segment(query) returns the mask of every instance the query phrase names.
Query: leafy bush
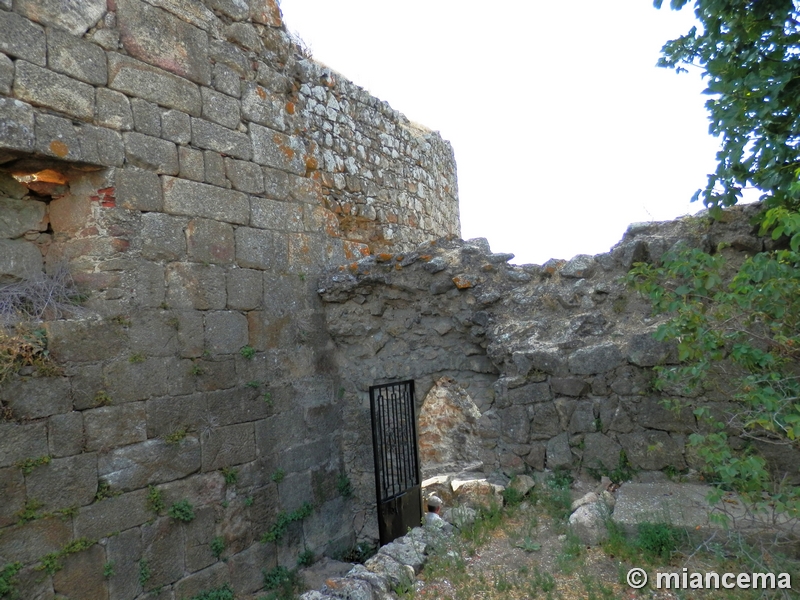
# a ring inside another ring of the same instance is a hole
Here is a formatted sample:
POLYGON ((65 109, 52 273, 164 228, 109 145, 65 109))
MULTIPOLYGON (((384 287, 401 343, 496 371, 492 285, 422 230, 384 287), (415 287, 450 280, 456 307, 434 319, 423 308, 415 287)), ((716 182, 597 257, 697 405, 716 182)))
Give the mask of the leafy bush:
POLYGON ((638 526, 638 534, 636 544, 643 552, 646 556, 652 560, 659 559, 667 561, 672 553, 677 549, 677 543, 679 539, 677 531, 671 526, 664 523, 640 523, 638 526))
POLYGON ((0 598, 13 598, 16 594, 15 577, 22 568, 22 564, 17 562, 13 563, 7 564, 0 569, 0 598))
POLYGON ((227 583, 224 586, 203 592, 192 597, 191 600, 235 600, 235 596, 231 587, 227 583))
POLYGON ((290 512, 283 511, 277 515, 276 521, 272 526, 269 531, 264 534, 261 539, 261 543, 275 542, 279 541, 286 532, 290 524, 294 522, 301 521, 312 514, 313 508, 311 504, 307 502, 294 511, 290 512))
POLYGON ((172 504, 168 511, 169 516, 177 520, 188 522, 192 521, 195 517, 192 504, 185 499, 172 504))

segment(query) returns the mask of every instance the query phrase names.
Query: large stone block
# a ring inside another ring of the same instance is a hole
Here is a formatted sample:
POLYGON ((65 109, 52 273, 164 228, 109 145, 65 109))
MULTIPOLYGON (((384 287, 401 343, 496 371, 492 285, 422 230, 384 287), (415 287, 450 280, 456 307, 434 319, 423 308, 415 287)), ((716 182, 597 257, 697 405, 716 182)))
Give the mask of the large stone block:
POLYGON ((141 232, 142 244, 142 257, 149 260, 166 261, 171 262, 185 259, 187 251, 184 230, 188 221, 184 218, 153 212, 149 212, 142 215, 142 228, 141 232))
POLYGON ((636 431, 618 436, 619 442, 625 450, 627 458, 635 468, 650 470, 660 470, 670 466, 682 471, 686 466, 684 454, 684 446, 685 442, 682 436, 672 436, 666 432, 648 430, 650 431, 636 431))
POLYGON ((250 160, 252 154, 250 140, 244 133, 232 130, 203 119, 192 118, 192 144, 203 149, 216 151, 226 155, 245 160, 250 160))
POLYGON ((687 433, 696 430, 696 422, 692 408, 687 405, 681 407, 677 410, 662 404, 662 397, 648 397, 635 404, 635 421, 644 428, 661 430, 670 432, 687 433))
POLYGON ((202 355, 204 348, 203 315, 201 311, 185 310, 173 311, 178 321, 177 325, 179 350, 181 357, 188 358, 196 358, 202 355))
POLYGON ((113 406, 105 406, 83 412, 86 440, 86 449, 90 451, 97 450, 105 451, 112 448, 147 440, 145 402, 136 402, 113 406))
POLYGON ((600 468, 612 471, 620 466, 620 458, 621 446, 616 442, 607 436, 601 433, 588 433, 584 438, 584 450, 582 460, 583 466, 596 469, 600 468))
POLYGON ((154 137, 135 132, 125 132, 124 137, 126 158, 127 162, 139 168, 153 170, 159 173, 170 175, 177 175, 179 171, 179 166, 177 149, 174 143, 154 137))
POLYGON ((570 468, 572 461, 572 453, 569 444, 568 434, 564 432, 548 441, 546 447, 546 464, 547 468, 552 470, 562 468, 570 468))
POLYGON ((231 270, 227 273, 227 292, 228 308, 234 310, 253 310, 261 306, 263 298, 263 274, 259 271, 248 269, 239 268, 231 270))
POLYGON ((243 82, 241 98, 242 106, 242 114, 246 120, 280 131, 285 131, 286 127, 284 116, 286 103, 283 99, 269 92, 255 82, 243 82))
POLYGON ((134 97, 131 101, 131 107, 136 131, 150 136, 161 137, 161 112, 158 106, 145 100, 134 97))
POLYGON ((250 15, 253 21, 259 23, 273 27, 280 27, 282 24, 282 17, 278 0, 250 0, 250 15))
POLYGON ((139 528, 123 530, 119 535, 108 538, 106 548, 108 562, 112 562, 114 566, 113 574, 108 578, 109 591, 111 598, 123 600, 133 600, 141 591, 139 580, 140 566, 138 562, 142 555, 142 547, 141 532, 139 528))
POLYGON ((581 375, 603 373, 607 372, 618 366, 623 362, 624 358, 619 348, 615 344, 607 343, 576 350, 569 358, 569 368, 572 373, 581 375))
POLYGON ((247 387, 211 392, 207 394, 207 405, 208 415, 220 426, 250 422, 266 418, 270 412, 270 408, 263 398, 263 391, 247 387))
POLYGON ((56 28, 50 28, 47 33, 48 67, 53 70, 92 85, 105 86, 108 78, 106 56, 104 51, 96 45, 85 41, 56 28))
POLYGON ((147 432, 149 437, 163 437, 183 429, 202 433, 208 425, 213 425, 209 421, 208 417, 206 395, 201 392, 189 395, 152 399, 147 402, 147 432))
POLYGON ((229 264, 233 263, 235 256, 234 229, 230 224, 208 219, 192 219, 185 230, 189 260, 206 264, 229 264))
POLYGON ((663 364, 672 364, 677 362, 677 345, 673 343, 655 340, 653 331, 631 335, 627 351, 627 357, 630 362, 638 366, 647 367, 663 364))
POLYGON ((203 182, 205 178, 204 163, 204 156, 202 151, 183 146, 178 146, 180 168, 179 177, 182 179, 187 179, 199 182, 203 182))
POLYGON ((175 108, 198 117, 201 113, 202 103, 198 86, 187 80, 129 57, 111 52, 108 56, 109 70, 109 87, 133 96, 142 98, 169 108, 175 108))
POLYGON ((158 396, 165 395, 168 390, 168 381, 166 363, 161 357, 149 357, 141 362, 132 362, 127 358, 123 358, 107 363, 103 370, 108 393, 114 403, 126 403, 158 396))
POLYGON ((148 490, 139 490, 111 497, 81 508, 74 519, 75 536, 91 539, 98 539, 110 536, 116 532, 124 531, 143 524, 152 518, 153 514, 147 508, 146 498, 148 490))
POLYGON ((235 555, 228 560, 228 566, 231 576, 231 582, 235 593, 242 595, 253 593, 263 588, 263 580, 262 569, 269 571, 276 566, 276 553, 274 544, 267 544, 255 543, 245 550, 235 555))
POLYGON ((36 150, 40 153, 62 159, 74 161, 82 161, 81 145, 78 130, 70 120, 45 114, 36 114, 36 150))
POLYGON ((38 377, 29 379, 15 379, 0 388, 0 398, 11 410, 15 419, 35 419, 71 411, 72 405, 69 379, 62 377, 38 377))
POLYGON ((236 245, 236 261, 239 267, 257 269, 276 269, 282 266, 287 256, 287 248, 281 248, 276 241, 276 235, 268 231, 244 227, 240 227, 235 231, 236 245))
POLYGON ((98 88, 96 94, 96 119, 98 124, 105 127, 122 130, 129 130, 133 128, 133 120, 131 108, 128 98, 124 94, 105 88, 98 88))
POLYGON ((149 214, 143 215, 143 219, 155 216, 149 211, 161 211, 163 204, 161 183, 157 174, 144 170, 128 168, 126 169, 118 169, 115 174, 115 178, 117 205, 121 207, 133 210, 145 211, 149 214))
POLYGON ((203 104, 202 117, 230 129, 235 129, 239 126, 240 120, 240 113, 239 102, 232 97, 209 88, 203 87, 201 93, 203 104))
POLYGON ((30 199, 23 200, 0 197, 0 238, 7 238, 11 239, 19 237, 28 232, 37 232, 46 230, 47 226, 45 219, 46 204, 41 202, 30 199))
POLYGON ((247 345, 248 337, 247 319, 242 313, 234 311, 211 311, 205 315, 205 346, 213 354, 233 354, 238 352, 242 347, 247 345))
POLYGON ((301 205, 290 202, 286 202, 254 197, 251 201, 251 217, 250 224, 255 227, 279 231, 294 232, 303 232, 303 209, 301 205))
POLYGON ((534 416, 531 422, 531 432, 530 439, 535 440, 547 440, 558 434, 561 431, 558 412, 552 402, 536 404, 533 408, 533 412, 534 416))
POLYGON ((163 10, 139 0, 117 0, 117 18, 121 42, 128 53, 138 59, 204 85, 210 84, 210 62, 208 58, 208 37, 206 32, 182 20, 163 10))
POLYGON ((23 239, 13 240, 0 239, 0 281, 30 278, 43 270, 43 261, 41 252, 36 245, 23 239))
POLYGON ((82 0, 78 2, 65 2, 61 0, 15 0, 15 10, 32 20, 46 25, 50 25, 67 31, 75 36, 81 36, 106 13, 106 0, 82 0))
POLYGON ((215 186, 169 177, 163 177, 164 211, 171 214, 206 218, 238 224, 246 224, 250 217, 250 206, 248 197, 240 192, 222 189, 215 186))
POLYGON ((225 158, 225 168, 226 176, 236 190, 256 194, 264 193, 263 171, 261 167, 254 163, 246 161, 225 158))
POLYGON ((245 423, 224 427, 214 428, 203 442, 202 463, 203 471, 210 471, 232 466, 255 460, 256 456, 256 449, 254 433, 254 427, 252 423, 245 423))
POLYGON ((51 353, 56 360, 66 362, 93 362, 107 359, 118 354, 124 347, 127 340, 126 332, 119 324, 112 321, 96 320, 85 320, 81 321, 52 321, 47 323, 48 343, 51 353))
POLYGON ((14 64, 9 57, 4 54, 0 53, 0 94, 7 96, 11 94, 11 90, 14 76, 14 64))
POLYGON ((70 524, 57 518, 47 518, 8 528, 3 530, 3 534, 0 538, 0 555, 4 562, 20 562, 24 564, 29 564, 37 561, 47 554, 61 550, 72 538, 72 528, 70 524))
POLYGON ((49 449, 52 456, 57 457, 71 456, 83 452, 84 438, 83 417, 81 412, 74 411, 69 413, 55 415, 49 418, 47 424, 49 449))
POLYGON ((306 165, 305 148, 301 140, 297 137, 287 135, 255 124, 250 124, 250 137, 252 141, 253 155, 253 160, 262 165, 272 167, 299 175, 304 175, 306 171, 306 165))
POLYGON ((116 131, 110 129, 83 124, 77 128, 81 151, 82 161, 112 167, 120 167, 124 164, 125 154, 122 136, 116 131))
POLYGON ((53 577, 53 588, 56 593, 70 598, 91 598, 95 600, 107 600, 109 596, 102 569, 98 567, 106 562, 106 556, 105 549, 99 545, 94 545, 86 550, 70 555, 64 559, 63 568, 55 573, 53 577))
POLYGON ((18 518, 15 514, 23 509, 26 500, 24 478, 21 471, 16 468, 4 468, 0 470, 0 497, 4 498, 0 506, 0 529, 17 522, 18 518))
POLYGON ((30 105, 14 99, 0 97, 0 148, 6 149, 27 151, 29 152, 33 149, 35 141, 34 111, 30 105))
POLYGON ((84 83, 42 68, 22 60, 18 60, 16 64, 16 74, 13 90, 16 97, 32 103, 50 108, 80 119, 90 120, 94 117, 95 100, 95 92, 93 87, 84 83))
POLYGON ((142 541, 144 549, 142 560, 146 561, 150 571, 150 578, 142 585, 146 591, 153 590, 173 583, 182 577, 184 572, 184 559, 183 528, 178 526, 169 518, 161 518, 150 524, 145 525, 142 529, 142 541))
POLYGON ((548 382, 541 382, 539 383, 532 383, 521 387, 508 390, 508 398, 512 404, 516 404, 525 405, 534 403, 545 402, 552 400, 552 395, 548 382))
POLYGON ((98 472, 113 488, 128 491, 142 488, 150 484, 162 483, 182 478, 198 470, 201 465, 201 452, 199 439, 193 437, 188 437, 178 443, 169 445, 162 439, 152 439, 145 442, 116 449, 100 456, 98 463, 98 472))
POLYGON ((144 357, 163 357, 167 362, 174 355, 178 347, 178 339, 176 325, 174 318, 170 312, 163 310, 150 310, 137 312, 132 318, 129 333, 131 355, 128 361, 135 362, 139 361, 144 357))
POLYGON ((41 66, 45 66, 46 58, 46 52, 45 33, 43 28, 12 12, 0 11, 0 31, 4 32, 0 40, 0 51, 15 57, 27 60, 41 66))
POLYGON ((185 598, 198 597, 199 594, 210 589, 218 588, 230 582, 230 577, 228 569, 224 563, 217 563, 184 578, 177 582, 174 587, 176 592, 180 598, 185 598))
POLYGON ((167 280, 167 303, 171 308, 204 310, 217 309, 224 309, 227 303, 225 277, 225 271, 220 267, 213 265, 204 265, 189 263, 172 263, 167 268, 166 276, 167 280))
POLYGON ((92 453, 68 457, 52 459, 50 463, 36 468, 26 477, 26 488, 29 497, 37 498, 43 502, 43 509, 49 511, 90 504, 94 499, 97 489, 98 478, 97 465, 97 455, 92 453))

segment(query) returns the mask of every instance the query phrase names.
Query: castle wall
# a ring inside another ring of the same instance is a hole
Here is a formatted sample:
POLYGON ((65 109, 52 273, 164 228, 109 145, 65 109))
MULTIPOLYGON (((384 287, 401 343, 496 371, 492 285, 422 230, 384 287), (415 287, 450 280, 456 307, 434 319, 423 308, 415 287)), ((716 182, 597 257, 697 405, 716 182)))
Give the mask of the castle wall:
POLYGON ((7 329, 1 341, 16 357, 29 350, 36 359, 0 384, 0 565, 20 563, 16 586, 25 598, 183 598, 229 582, 237 593, 251 593, 263 585, 262 569, 294 565, 301 551, 336 553, 355 539, 343 454, 341 386, 315 285, 321 269, 385 250, 406 251, 423 241, 459 232, 455 163, 450 145, 326 67, 302 56, 286 31, 275 0, 88 0, 68 4, 55 0, 0 0, 0 282, 40 286, 68 270, 84 298, 80 307, 42 314, 43 324, 7 329), (295 516, 276 541, 258 541, 289 516, 295 516))
MULTIPOLYGON (((367 257, 326 275, 319 284, 329 330, 335 342, 345 396, 344 459, 348 471, 354 473, 364 522, 375 523, 371 455, 362 451, 370 446, 368 386, 390 379, 415 379, 419 413, 423 399, 441 377, 448 377, 455 397, 468 395, 480 413, 474 430, 481 447, 479 452, 485 473, 501 471, 507 475, 558 468, 610 473, 619 469, 683 471, 699 465, 687 443, 689 434, 704 427, 689 407, 703 405, 721 418, 736 411, 724 381, 716 381, 699 395, 676 389, 655 390, 653 366, 676 363, 677 349, 652 337, 660 318, 653 316, 650 305, 625 285, 624 277, 634 262, 658 261, 663 253, 678 244, 727 253, 734 264, 765 248, 750 221, 757 206, 731 208, 718 223, 706 217, 690 217, 672 222, 633 225, 612 252, 595 256, 579 255, 568 261, 551 260, 544 265, 508 265, 513 255, 492 253, 485 240, 443 239, 402 255, 383 254, 367 257), (685 403, 688 407, 676 412, 663 406, 665 398, 685 403)), ((774 470, 795 477, 798 452, 778 454, 761 447, 774 470)), ((454 420, 443 414, 439 428, 453 427, 454 420)), ((452 432, 438 431, 444 443, 452 432)))

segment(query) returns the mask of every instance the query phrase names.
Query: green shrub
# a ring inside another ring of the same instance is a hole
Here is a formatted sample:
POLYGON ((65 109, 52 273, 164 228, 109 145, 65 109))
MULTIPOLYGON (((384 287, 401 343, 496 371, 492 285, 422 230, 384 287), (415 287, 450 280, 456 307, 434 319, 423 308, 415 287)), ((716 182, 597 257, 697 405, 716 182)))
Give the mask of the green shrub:
POLYGON ((146 499, 146 508, 158 515, 165 509, 165 505, 162 492, 153 485, 148 485, 148 493, 146 499))
POLYGON ((636 544, 651 561, 658 559, 663 561, 667 561, 672 553, 677 549, 677 545, 679 538, 678 532, 671 526, 664 523, 640 523, 638 526, 638 532, 636 544))
POLYGON ((298 555, 297 563, 299 567, 306 567, 311 565, 314 561, 314 553, 311 549, 307 549, 302 552, 298 555))
POLYGON ((188 522, 192 521, 195 517, 192 505, 185 499, 172 504, 168 511, 169 516, 177 520, 188 522))
POLYGON ((225 549, 224 537, 220 536, 215 536, 210 543, 210 548, 213 554, 216 558, 220 558, 225 549))
POLYGON ((13 598, 16 594, 16 581, 15 576, 22 568, 22 564, 17 562, 7 564, 0 569, 0 598, 13 598))
POLYGON ((191 600, 235 600, 235 596, 231 587, 227 583, 224 586, 210 590, 202 592, 192 597, 191 600))

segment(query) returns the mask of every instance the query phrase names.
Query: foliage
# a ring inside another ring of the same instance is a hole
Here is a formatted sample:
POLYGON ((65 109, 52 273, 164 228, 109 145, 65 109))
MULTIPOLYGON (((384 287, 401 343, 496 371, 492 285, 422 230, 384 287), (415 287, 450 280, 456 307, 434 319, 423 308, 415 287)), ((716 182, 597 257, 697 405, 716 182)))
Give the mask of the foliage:
POLYGON ((50 463, 52 459, 52 457, 48 455, 37 457, 38 458, 28 458, 17 462, 15 466, 22 471, 23 474, 28 475, 33 472, 36 467, 46 465, 50 463))
MULTIPOLYGON (((657 367, 656 388, 687 396, 699 395, 714 381, 735 401, 735 411, 728 415, 717 415, 701 403, 694 407, 694 413, 705 427, 690 436, 690 444, 705 463, 705 472, 719 488, 710 500, 718 502, 724 490, 735 490, 755 509, 800 515, 800 488, 772 481, 767 462, 748 447, 738 452, 729 445, 730 434, 761 443, 797 448, 800 434, 800 381, 795 370, 800 346, 800 254, 790 250, 758 254, 746 260, 734 277, 727 277, 727 265, 723 256, 708 254, 696 249, 683 249, 665 254, 660 266, 639 264, 630 272, 629 281, 651 300, 655 312, 669 312, 672 318, 657 329, 656 339, 677 341, 680 365, 657 367)), ((691 405, 689 399, 671 401, 675 408, 691 405)))
POLYGON ((16 597, 15 579, 16 574, 22 569, 22 563, 17 562, 4 565, 0 571, 0 598, 12 598, 16 597))
POLYGON ((596 467, 585 466, 587 472, 595 478, 599 480, 606 475, 613 483, 622 483, 631 479, 636 474, 636 470, 630 463, 627 457, 625 450, 621 450, 619 455, 618 464, 614 469, 609 469, 598 460, 596 467))
POLYGON ((293 600, 296 596, 300 588, 300 582, 295 571, 282 566, 278 566, 268 571, 265 568, 262 572, 264 576, 264 588, 269 591, 268 595, 263 598, 263 600, 293 600))
POLYGON ((225 481, 226 485, 234 485, 238 478, 238 471, 234 468, 228 467, 224 467, 221 471, 225 481))
POLYGON ((256 354, 256 350, 250 346, 245 346, 240 349, 241 356, 248 360, 252 360, 256 354))
POLYGON ((112 404, 113 400, 111 396, 104 390, 99 390, 94 397, 95 406, 106 406, 112 404))
POLYGON ((148 493, 146 499, 146 505, 147 509, 157 514, 163 511, 165 507, 165 504, 162 492, 153 485, 148 485, 148 493))
POLYGON ((141 559, 139 562, 139 568, 138 579, 140 585, 143 589, 152 576, 152 572, 146 559, 141 559))
POLYGON ((280 468, 271 474, 271 480, 276 483, 280 483, 285 477, 286 473, 284 469, 280 468))
POLYGON ((164 438, 165 442, 170 445, 178 444, 186 438, 188 431, 186 427, 182 427, 176 430, 175 430, 168 434, 164 438))
POLYGON ((18 523, 22 524, 41 518, 42 515, 38 514, 39 509, 43 507, 43 503, 35 498, 28 498, 25 503, 23 508, 15 514, 18 523))
MULTIPOLYGON (((800 7, 791 0, 695 0, 693 4, 701 29, 694 27, 685 35, 664 45, 658 65, 684 72, 688 66, 699 68, 707 82, 706 94, 712 96, 706 103, 711 122, 709 129, 712 134, 721 137, 722 147, 717 156, 718 164, 715 173, 709 176, 707 186, 696 194, 710 207, 730 206, 740 200, 742 188, 752 185, 764 192, 762 198, 772 207, 797 208, 800 195, 797 172, 800 165, 800 132, 798 118, 800 102, 800 7)), ((689 4, 689 0, 670 0, 671 7, 677 10, 689 4)), ((660 7, 663 0, 655 0, 655 6, 660 7)))
POLYGON ((679 536, 678 531, 673 527, 664 523, 640 523, 637 528, 637 537, 636 544, 641 550, 644 556, 652 560, 659 558, 663 561, 668 560, 670 556, 677 548, 679 536))
POLYGON ((235 596, 231 587, 227 583, 224 586, 210 590, 202 592, 192 597, 191 600, 235 600, 235 596))
POLYGON ((103 571, 103 576, 106 578, 112 577, 115 573, 115 561, 109 561, 104 564, 103 571))
POLYGON ((300 553, 298 557, 297 562, 298 567, 306 567, 311 565, 314 561, 315 556, 313 551, 309 549, 305 549, 304 551, 300 553))
POLYGON ((351 482, 345 473, 340 473, 337 477, 336 487, 340 495, 345 499, 349 499, 353 497, 354 493, 351 482))
POLYGON ((101 479, 98 483, 98 487, 97 491, 95 495, 95 500, 99 501, 117 496, 123 492, 119 491, 112 490, 111 485, 106 481, 101 479))
POLYGON ((337 558, 343 562, 360 563, 362 564, 376 553, 377 548, 366 542, 363 541, 344 551, 337 558))
POLYGON ((52 361, 47 345, 47 337, 46 330, 42 328, 32 329, 22 325, 12 328, 0 327, 0 385, 23 367, 32 366, 43 376, 51 376, 61 374, 60 370, 52 361))
POLYGON ((261 538, 262 543, 276 542, 280 540, 286 532, 290 524, 294 522, 301 521, 311 515, 313 508, 310 503, 305 502, 301 507, 291 512, 282 511, 278 515, 275 522, 267 532, 261 538))
POLYGON ((210 543, 210 548, 213 554, 216 558, 220 558, 225 549, 224 537, 220 536, 215 536, 210 543))
POLYGON ((188 502, 189 501, 185 499, 174 503, 168 510, 168 515, 174 519, 186 522, 191 522, 195 517, 192 504, 188 502))
POLYGON ((52 575, 63 568, 63 559, 70 555, 87 549, 97 542, 84 538, 80 538, 68 543, 61 549, 55 552, 49 553, 40 559, 40 564, 35 567, 36 570, 43 570, 48 574, 52 575))

